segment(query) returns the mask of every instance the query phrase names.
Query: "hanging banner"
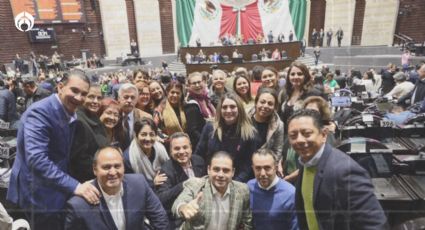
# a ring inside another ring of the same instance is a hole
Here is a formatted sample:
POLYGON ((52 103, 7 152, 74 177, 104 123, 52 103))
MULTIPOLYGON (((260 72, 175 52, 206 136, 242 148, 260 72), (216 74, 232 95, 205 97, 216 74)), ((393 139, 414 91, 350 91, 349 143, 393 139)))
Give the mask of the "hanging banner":
POLYGON ((40 28, 34 28, 30 30, 28 34, 29 34, 30 42, 33 43, 51 43, 56 41, 56 35, 54 29, 55 28, 48 28, 44 29, 40 28))

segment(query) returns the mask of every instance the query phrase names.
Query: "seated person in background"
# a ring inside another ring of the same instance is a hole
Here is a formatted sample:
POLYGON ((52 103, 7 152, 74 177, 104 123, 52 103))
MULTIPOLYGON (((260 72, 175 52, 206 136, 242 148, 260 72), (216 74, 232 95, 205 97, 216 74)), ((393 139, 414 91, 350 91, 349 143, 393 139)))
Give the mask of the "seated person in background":
POLYGON ((280 51, 276 48, 272 53, 272 58, 271 56, 272 60, 280 60, 281 58, 281 56, 280 51))
POLYGON ((408 110, 404 110, 406 109, 402 106, 400 105, 392 105, 392 106, 389 112, 384 115, 384 119, 390 120, 395 122, 398 125, 400 125, 404 123, 410 118, 411 118, 416 115, 408 110))
POLYGON ((283 59, 287 59, 288 58, 286 50, 282 50, 281 53, 281 58, 283 59))
POLYGON ((156 192, 162 204, 167 212, 170 223, 170 228, 175 229, 181 225, 182 221, 179 219, 174 218, 171 212, 171 208, 174 201, 183 190, 183 182, 192 177, 200 177, 206 175, 204 161, 200 156, 192 155, 192 148, 189 137, 186 133, 178 132, 170 136, 170 157, 172 158, 164 163, 161 168, 161 173, 165 173, 167 180, 156 188, 156 192))
POLYGON ((192 56, 188 51, 185 56, 185 59, 187 64, 191 64, 192 62, 192 56))
POLYGON ((366 91, 372 95, 375 95, 376 93, 374 86, 375 81, 373 75, 374 74, 370 71, 366 71, 363 75, 363 76, 360 82, 359 81, 359 85, 365 85, 366 91))
POLYGON ((95 206, 88 203, 82 198, 77 196, 72 197, 66 204, 65 230, 114 229, 147 229, 144 222, 145 216, 149 221, 149 225, 155 229, 168 229, 168 221, 166 213, 159 200, 151 189, 143 176, 139 174, 124 175, 124 165, 122 152, 119 148, 113 147, 104 147, 97 151, 93 160, 93 169, 96 179, 91 182, 102 194, 100 198, 100 204, 95 206))
POLYGON ((208 166, 208 176, 201 178, 191 178, 183 183, 183 190, 174 203, 172 209, 174 215, 185 218, 183 225, 180 229, 186 230, 191 229, 237 230, 238 229, 252 229, 252 216, 249 201, 249 190, 246 184, 231 180, 235 172, 233 161, 229 153, 222 151, 214 153, 208 166))
POLYGON ((236 49, 235 49, 232 54, 232 58, 238 58, 239 56, 238 50, 236 49))
POLYGON ((253 220, 253 225, 254 229, 271 230, 278 229, 297 230, 298 228, 295 206, 295 190, 294 186, 277 176, 278 160, 276 155, 270 149, 260 149, 253 154, 252 160, 253 164, 252 167, 256 178, 248 181, 248 185, 250 192, 250 206, 252 210, 253 220))
POLYGON ((406 103, 409 98, 410 100, 410 104, 412 105, 416 103, 420 102, 425 99, 425 63, 422 63, 417 71, 419 78, 416 82, 414 89, 404 96, 400 98, 399 97, 398 103, 406 103))
POLYGON ((409 81, 406 81, 407 78, 405 73, 401 72, 397 72, 393 77, 396 83, 396 85, 389 93, 384 96, 390 98, 395 98, 397 99, 407 94, 411 91, 412 91, 415 85, 409 81))
POLYGON ((323 82, 324 86, 324 92, 328 94, 330 94, 334 92, 335 90, 340 88, 337 82, 334 78, 334 74, 332 73, 328 73, 326 74, 326 78, 323 82))

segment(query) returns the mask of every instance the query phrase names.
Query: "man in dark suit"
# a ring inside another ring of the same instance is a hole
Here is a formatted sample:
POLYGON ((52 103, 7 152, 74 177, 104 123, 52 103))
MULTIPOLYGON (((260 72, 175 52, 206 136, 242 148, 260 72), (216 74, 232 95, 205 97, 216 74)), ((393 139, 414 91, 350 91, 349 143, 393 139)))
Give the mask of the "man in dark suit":
POLYGON ((22 86, 23 86, 23 90, 25 93, 25 100, 24 111, 33 103, 34 103, 48 96, 52 93, 47 90, 36 85, 35 79, 30 78, 24 80, 22 86))
POLYGON ((32 229, 63 229, 63 221, 62 210, 68 198, 74 194, 83 197, 91 203, 98 203, 99 191, 91 184, 87 182, 81 184, 68 174, 69 156, 75 128, 75 123, 77 116, 75 112, 78 106, 82 105, 89 90, 90 82, 86 75, 79 71, 66 73, 58 85, 58 93, 50 96, 34 104, 23 114, 17 136, 17 151, 15 161, 13 165, 7 197, 8 200, 23 208, 27 217, 32 223, 32 229))
POLYGON ((130 144, 133 137, 134 123, 144 117, 152 119, 152 115, 139 109, 135 107, 138 101, 139 95, 138 90, 136 86, 130 83, 125 83, 120 85, 118 92, 118 100, 121 106, 122 114, 122 123, 123 129, 125 133, 125 143, 120 143, 120 147, 124 150, 127 149, 130 144))
POLYGON ((149 220, 149 225, 154 229, 162 230, 168 228, 168 222, 166 213, 157 197, 150 188, 142 174, 130 174, 124 175, 124 164, 122 152, 119 148, 109 146, 98 150, 95 155, 93 161, 93 170, 96 177, 91 183, 101 191, 102 195, 99 205, 91 205, 80 197, 75 196, 68 200, 66 208, 65 229, 76 229, 80 230, 115 229, 121 230, 128 229, 147 229, 146 225, 144 221, 145 217, 149 220))
POLYGON ((171 159, 164 163, 161 168, 161 173, 165 174, 167 178, 165 182, 157 187, 157 194, 160 200, 167 212, 170 222, 170 226, 174 229, 180 226, 182 222, 180 219, 175 219, 171 213, 171 209, 174 201, 183 190, 183 182, 192 177, 201 177, 206 175, 205 165, 203 158, 197 155, 192 155, 192 146, 190 142, 190 138, 186 133, 178 132, 171 135, 169 139, 170 141, 170 153, 171 159))
POLYGON ((299 229, 341 230, 350 229, 388 229, 387 220, 385 215, 377 199, 374 194, 373 187, 367 171, 360 166, 348 156, 342 152, 326 144, 327 133, 323 128, 323 122, 318 112, 311 110, 299 110, 292 115, 288 121, 288 130, 289 142, 299 156, 299 161, 301 165, 300 172, 296 187, 296 206, 298 217, 299 229))
POLYGON ((343 34, 344 36, 343 31, 341 27, 337 30, 336 35, 338 43, 338 47, 341 47, 341 42, 343 38, 343 34))

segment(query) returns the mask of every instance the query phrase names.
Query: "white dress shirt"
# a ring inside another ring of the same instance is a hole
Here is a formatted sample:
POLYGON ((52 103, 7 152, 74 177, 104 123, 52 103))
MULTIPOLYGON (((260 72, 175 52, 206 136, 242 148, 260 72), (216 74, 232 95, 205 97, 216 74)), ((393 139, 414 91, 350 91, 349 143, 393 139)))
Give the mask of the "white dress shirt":
POLYGON ((121 184, 121 190, 116 194, 112 195, 109 195, 105 192, 103 190, 100 184, 99 185, 100 189, 102 193, 102 195, 105 200, 110 213, 116 226, 118 230, 125 230, 125 214, 122 201, 123 192, 123 188, 121 184))
POLYGON ((227 228, 230 212, 230 190, 228 186, 227 189, 223 196, 215 189, 214 185, 211 184, 213 195, 212 210, 211 218, 210 222, 208 226, 206 226, 206 230, 227 230, 227 228))

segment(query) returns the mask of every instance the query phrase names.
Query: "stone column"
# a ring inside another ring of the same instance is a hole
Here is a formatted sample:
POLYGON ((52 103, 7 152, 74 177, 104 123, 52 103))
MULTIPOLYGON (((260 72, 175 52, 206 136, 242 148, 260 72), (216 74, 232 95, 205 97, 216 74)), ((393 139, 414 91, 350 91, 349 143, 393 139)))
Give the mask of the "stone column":
POLYGON ((123 56, 130 52, 129 30, 128 23, 127 13, 126 8, 126 4, 125 0, 100 0, 99 5, 101 13, 102 26, 106 53, 108 59, 115 59, 123 56))
POLYGON ((138 44, 141 57, 146 57, 159 56, 163 54, 162 47, 161 25, 160 20, 159 4, 158 1, 150 0, 135 0, 134 3, 135 15, 138 40, 138 44))
POLYGON ((395 32, 398 14, 399 0, 366 0, 365 14, 364 19, 362 36, 361 45, 365 46, 378 45, 391 45, 393 41, 393 36, 395 32))
MULTIPOLYGON (((343 46, 349 46, 351 45, 353 26, 354 20, 355 8, 356 0, 327 0, 326 3, 325 26, 324 28, 325 34, 325 40, 326 42, 326 32, 331 28, 334 34, 331 43, 331 47, 336 47, 338 43, 335 35, 338 29, 341 27, 343 31, 344 35, 341 44, 343 46)), ((324 41, 324 45, 327 43, 324 41)))

